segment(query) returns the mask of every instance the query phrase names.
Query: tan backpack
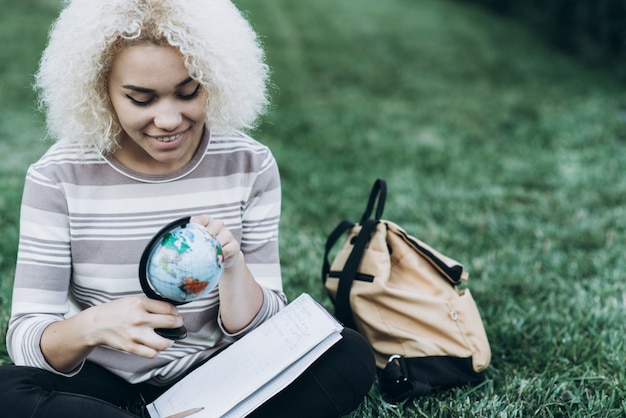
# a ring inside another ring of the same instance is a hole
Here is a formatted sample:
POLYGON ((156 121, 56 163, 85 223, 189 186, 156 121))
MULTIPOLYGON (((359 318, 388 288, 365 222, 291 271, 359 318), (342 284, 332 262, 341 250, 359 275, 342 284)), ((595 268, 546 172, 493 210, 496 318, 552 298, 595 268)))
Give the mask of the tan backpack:
POLYGON ((346 326, 357 330, 370 342, 376 357, 381 391, 388 402, 398 402, 428 393, 434 388, 446 388, 482 382, 491 357, 490 347, 480 315, 469 289, 459 289, 458 285, 467 280, 468 275, 461 264, 435 250, 416 238, 409 235, 395 223, 381 219, 386 197, 386 183, 379 178, 374 184, 366 209, 359 224, 342 221, 329 236, 326 244, 322 275, 325 287, 335 306, 335 315, 346 326), (335 243, 346 231, 349 235, 330 264, 329 255, 335 243), (370 217, 377 201, 375 217, 370 217))

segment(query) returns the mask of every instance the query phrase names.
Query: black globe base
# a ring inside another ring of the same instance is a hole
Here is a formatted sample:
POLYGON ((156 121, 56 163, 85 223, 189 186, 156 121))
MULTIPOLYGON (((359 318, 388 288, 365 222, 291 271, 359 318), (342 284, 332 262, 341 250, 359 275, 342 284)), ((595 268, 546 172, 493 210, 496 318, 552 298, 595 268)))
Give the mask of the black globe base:
POLYGON ((173 340, 181 340, 187 337, 187 330, 184 326, 177 328, 165 328, 155 329, 156 333, 166 338, 173 340))

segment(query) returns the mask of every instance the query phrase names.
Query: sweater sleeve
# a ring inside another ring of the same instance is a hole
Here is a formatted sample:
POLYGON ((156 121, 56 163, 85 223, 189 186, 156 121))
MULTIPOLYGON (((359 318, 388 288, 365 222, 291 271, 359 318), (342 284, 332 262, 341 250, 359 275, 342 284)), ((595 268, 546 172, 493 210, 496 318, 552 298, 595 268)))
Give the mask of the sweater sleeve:
POLYGON ((66 199, 59 186, 32 167, 27 172, 24 188, 20 217, 20 234, 13 293, 11 317, 7 334, 7 348, 10 356, 15 364, 41 368, 58 373, 46 361, 40 348, 40 340, 45 328, 53 322, 63 320, 70 309, 68 294, 71 272, 70 239, 66 199))
POLYGON ((247 327, 235 334, 231 334, 226 331, 219 320, 220 327, 226 335, 236 338, 244 335, 272 316, 285 306, 287 302, 283 289, 279 257, 279 224, 281 209, 281 190, 279 172, 276 162, 270 151, 266 148, 266 156, 251 188, 243 210, 241 248, 244 254, 247 265, 253 276, 263 289, 263 304, 257 315, 247 327))

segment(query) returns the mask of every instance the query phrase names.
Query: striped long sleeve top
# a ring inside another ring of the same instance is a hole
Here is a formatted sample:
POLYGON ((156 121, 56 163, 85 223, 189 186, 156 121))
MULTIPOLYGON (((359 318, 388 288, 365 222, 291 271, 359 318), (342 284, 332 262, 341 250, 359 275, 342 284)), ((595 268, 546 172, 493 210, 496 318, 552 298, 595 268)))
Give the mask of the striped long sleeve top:
POLYGON ((201 299, 178 307, 189 333, 187 338, 177 342, 154 359, 147 359, 103 346, 97 347, 87 358, 133 383, 145 381, 160 385, 170 383, 191 366, 207 358, 254 328, 282 308, 286 302, 282 287, 278 248, 278 235, 281 195, 278 167, 269 149, 240 131, 223 136, 206 132, 198 150, 190 162, 177 172, 163 176, 150 176, 128 170, 112 157, 104 156, 95 150, 57 143, 27 171, 22 200, 18 257, 15 276, 11 317, 7 334, 7 347, 14 364, 43 368, 57 373, 45 360, 39 345, 43 331, 47 326, 92 306, 130 295, 142 294, 138 276, 139 261, 144 248, 155 233, 166 224, 181 217, 207 214, 222 221, 240 243, 249 269, 264 291, 264 302, 256 318, 238 334, 227 333, 219 321, 219 301, 217 288, 201 299))

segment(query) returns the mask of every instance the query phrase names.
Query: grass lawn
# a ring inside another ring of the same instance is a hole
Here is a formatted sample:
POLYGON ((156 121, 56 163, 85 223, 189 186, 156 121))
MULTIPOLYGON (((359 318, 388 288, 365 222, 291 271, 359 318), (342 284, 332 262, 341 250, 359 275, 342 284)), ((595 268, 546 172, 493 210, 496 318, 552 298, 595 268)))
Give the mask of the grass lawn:
MULTIPOLYGON (((626 85, 607 70, 588 68, 544 46, 539 37, 516 24, 467 5, 448 0, 259 1, 237 0, 263 38, 273 72, 273 108, 253 135, 272 148, 281 168, 284 200, 281 230, 281 255, 286 290, 290 299, 305 291, 330 306, 319 279, 325 237, 341 219, 358 220, 373 181, 379 176, 388 180, 389 194, 385 216, 441 251, 464 263, 470 272, 469 285, 481 311, 494 355, 484 385, 432 395, 394 408, 382 403, 376 387, 352 417, 626 417, 626 284, 624 280, 626 265, 626 85)), ((3 11, 0 33, 0 147, 3 157, 0 164, 0 252, 0 340, 7 324, 15 256, 20 192, 26 166, 44 151, 40 115, 34 115, 30 78, 59 2, 48 0, 0 1, 3 11)), ((9 362, 5 349, 0 348, 0 364, 9 362)))

